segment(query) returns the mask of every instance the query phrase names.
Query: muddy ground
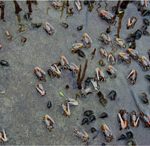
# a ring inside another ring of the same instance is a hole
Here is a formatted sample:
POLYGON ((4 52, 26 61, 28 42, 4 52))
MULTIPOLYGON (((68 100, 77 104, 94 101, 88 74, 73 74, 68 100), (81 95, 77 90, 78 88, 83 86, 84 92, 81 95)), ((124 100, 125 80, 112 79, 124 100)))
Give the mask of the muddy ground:
MULTIPOLYGON (((53 79, 47 75, 47 82, 43 83, 43 85, 47 92, 46 96, 42 97, 36 91, 35 86, 38 81, 33 72, 34 66, 38 66, 46 71, 52 63, 58 61, 60 55, 65 55, 70 62, 74 62, 78 65, 83 63, 85 59, 79 57, 71 53, 70 49, 73 43, 79 40, 84 32, 87 32, 91 37, 93 41, 92 48, 98 48, 102 46, 109 50, 109 46, 105 46, 98 41, 98 37, 101 32, 105 31, 108 26, 107 23, 99 18, 96 11, 96 6, 92 12, 88 12, 85 6, 82 11, 78 12, 75 9, 75 14, 67 19, 65 13, 60 19, 61 12, 50 8, 47 15, 46 10, 50 3, 46 1, 45 2, 39 1, 37 6, 33 7, 32 21, 27 21, 23 19, 24 13, 28 11, 25 2, 18 2, 23 9, 21 13, 22 23, 26 26, 27 30, 21 33, 18 32, 18 23, 14 11, 14 6, 12 2, 8 1, 6 2, 6 9, 5 22, 0 21, 0 43, 2 43, 3 47, 0 51, 0 59, 6 60, 10 63, 10 67, 4 67, 0 66, 0 118, 0 127, 5 129, 8 136, 9 140, 6 144, 21 145, 83 145, 82 141, 73 135, 73 128, 76 127, 84 129, 88 132, 91 138, 95 135, 90 133, 90 129, 93 126, 98 129, 102 123, 107 123, 114 134, 114 140, 109 144, 114 145, 124 145, 125 141, 116 141, 120 134, 124 133, 128 130, 119 131, 119 125, 117 121, 117 113, 119 109, 123 108, 130 112, 133 110, 138 111, 134 101, 130 93, 130 89, 131 89, 138 94, 144 91, 148 94, 150 93, 148 82, 144 79, 144 75, 148 72, 143 72, 140 66, 136 62, 132 61, 131 65, 117 64, 115 66, 118 71, 116 79, 107 78, 106 83, 100 83, 100 90, 106 95, 112 90, 116 90, 118 95, 116 101, 112 101, 108 100, 108 104, 105 108, 99 103, 98 98, 95 93, 87 96, 88 97, 79 99, 79 106, 70 108, 72 113, 69 118, 62 115, 61 103, 65 100, 64 98, 59 96, 59 91, 63 91, 68 96, 74 98, 77 90, 73 88, 74 81, 70 72, 63 72, 63 73, 60 79, 55 78, 53 79), (38 29, 33 29, 30 22, 40 22, 44 23, 46 21, 50 22, 56 28, 56 32, 53 36, 49 36, 41 27, 38 29), (87 126, 81 126, 81 121, 83 116, 83 112, 88 109, 92 109, 94 112, 97 118, 94 122, 87 126), (46 114, 49 114, 55 120, 56 124, 52 132, 48 131, 42 121, 42 117, 46 114), (133 86, 129 85, 126 79, 127 73, 134 67, 138 72, 138 76, 136 84, 133 86), (13 40, 9 42, 4 34, 5 30, 9 30, 13 36, 13 40), (108 112, 109 117, 103 120, 98 117, 103 111, 108 112), (62 22, 66 22, 70 25, 68 29, 64 29, 60 24, 62 22), (21 36, 27 37, 27 41, 23 46, 20 42, 21 36), (46 106, 48 100, 52 100, 52 108, 48 109, 46 106), (79 32, 76 30, 77 26, 82 25, 83 23, 83 30, 79 32), (70 89, 66 90, 64 86, 69 83, 70 89)), ((129 34, 142 26, 142 18, 135 5, 129 4, 124 15, 120 37, 124 39, 129 34), (136 16, 138 20, 134 28, 130 30, 126 30, 126 25, 127 19, 132 16, 136 16)), ((129 128, 133 131, 137 145, 150 145, 150 140, 149 138, 150 134, 149 129, 144 128, 143 123, 137 128, 129 128)), ((100 58, 98 50, 94 59, 90 61, 89 56, 91 49, 84 50, 89 60, 86 76, 93 76, 96 67, 99 66, 97 62, 100 58)), ((146 55, 147 50, 150 49, 150 37, 143 36, 140 40, 136 41, 137 45, 137 49, 141 55, 146 55)), ((105 141, 104 136, 100 133, 94 141, 90 140, 92 145, 99 145, 105 141)), ((111 35, 114 39, 117 29, 117 23, 112 29, 111 35)), ((116 2, 108 2, 108 10, 110 10, 112 6, 116 4, 116 2)), ((102 3, 102 8, 105 8, 105 3, 102 3)))

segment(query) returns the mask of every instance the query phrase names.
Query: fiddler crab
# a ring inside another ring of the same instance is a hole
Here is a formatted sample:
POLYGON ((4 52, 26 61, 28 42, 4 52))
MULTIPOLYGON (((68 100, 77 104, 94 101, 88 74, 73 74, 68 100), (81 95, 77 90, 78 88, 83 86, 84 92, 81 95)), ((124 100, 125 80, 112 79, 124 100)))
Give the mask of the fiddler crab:
POLYGON ((43 27, 46 32, 50 35, 53 35, 55 33, 55 29, 49 22, 45 22, 43 27))
POLYGON ((64 55, 61 55, 60 58, 60 62, 62 66, 67 65, 69 65, 69 61, 67 59, 64 55))
POLYGON ((106 80, 103 70, 102 72, 102 68, 101 70, 98 66, 95 70, 96 72, 96 77, 97 81, 106 81, 106 80))
POLYGON ((74 73, 78 73, 79 72, 79 68, 76 64, 72 63, 70 65, 70 70, 74 73))
POLYGON ((70 116, 71 115, 70 106, 68 102, 66 102, 62 104, 62 106, 64 113, 65 116, 70 116))
POLYGON ((77 106, 79 104, 78 101, 72 98, 68 98, 68 96, 66 100, 62 105, 62 108, 65 116, 70 116, 71 115, 70 106, 77 106))
POLYGON ((138 59, 139 64, 142 66, 145 71, 148 71, 150 68, 150 61, 144 56, 140 56, 138 59))
POLYGON ((133 16, 134 17, 129 18, 128 21, 127 25, 127 29, 129 29, 133 28, 136 22, 137 22, 137 18, 133 16))
POLYGON ((46 91, 44 89, 43 85, 40 83, 39 82, 36 86, 36 89, 40 94, 42 96, 46 95, 46 91))
POLYGON ((84 47, 83 43, 74 43, 72 46, 71 52, 73 53, 77 53, 76 52, 84 47))
POLYGON ((43 118, 43 122, 44 122, 48 130, 51 131, 54 127, 55 122, 50 116, 46 114, 43 118))
POLYGON ((55 77, 59 78, 61 76, 61 72, 57 65, 56 64, 52 64, 48 70, 49 71, 47 71, 50 77, 55 77))
POLYGON ((115 38, 114 43, 121 48, 126 48, 126 45, 124 40, 120 38, 115 38))
POLYGON ((39 67, 35 67, 34 70, 34 72, 38 79, 42 81, 46 81, 46 74, 44 70, 43 70, 39 67))
POLYGON ((109 53, 108 56, 108 60, 107 58, 108 62, 112 65, 114 65, 117 61, 115 57, 115 55, 114 57, 112 53, 109 53))
POLYGON ((114 21, 114 15, 109 12, 105 10, 100 10, 98 13, 100 14, 98 15, 108 23, 113 23, 114 21))
POLYGON ((140 118, 141 118, 145 125, 145 127, 150 128, 150 114, 149 116, 146 114, 142 112, 140 114, 140 118))
POLYGON ((129 64, 131 63, 131 59, 129 55, 129 54, 122 52, 121 51, 118 55, 118 60, 122 60, 121 61, 126 63, 129 64))
POLYGON ((60 58, 60 63, 62 67, 68 68, 69 66, 69 62, 65 56, 63 55, 61 55, 60 58))
POLYGON ((84 142, 88 142, 89 138, 89 136, 88 134, 85 130, 81 131, 77 130, 79 129, 74 128, 74 134, 78 137, 84 142))
POLYGON ((114 138, 112 132, 109 127, 105 124, 102 124, 100 128, 105 138, 106 142, 111 142, 113 139, 114 138))
POLYGON ((126 110, 120 110, 118 114, 119 121, 120 125, 120 130, 125 129, 129 128, 128 127, 128 116, 126 110))
POLYGON ((109 34, 104 33, 103 31, 100 35, 99 40, 105 44, 107 45, 111 43, 112 41, 110 36, 109 35, 109 34))
POLYGON ((146 0, 141 0, 140 2, 142 6, 147 7, 148 7, 148 2, 150 1, 146 0))
POLYGON ((74 2, 76 7, 78 11, 82 10, 82 5, 80 0, 75 0, 74 2))
POLYGON ((4 130, 0 131, 0 142, 7 142, 8 140, 8 138, 7 138, 5 130, 3 129, 4 130))
POLYGON ((90 37, 87 33, 84 33, 82 36, 81 42, 82 41, 83 42, 83 46, 86 48, 90 48, 92 43, 92 39, 90 37))
POLYGON ((69 62, 65 56, 63 55, 61 55, 60 58, 60 64, 62 67, 71 71, 74 73, 78 73, 79 72, 79 68, 76 64, 72 63, 69 64, 69 62))
POLYGON ((117 69, 115 68, 111 65, 109 65, 107 69, 106 70, 107 74, 108 72, 108 76, 109 74, 111 78, 116 78, 117 74, 116 75, 117 69))
POLYGON ((139 125, 139 117, 136 113, 135 111, 132 111, 130 115, 130 122, 132 127, 138 127, 139 125))
POLYGON ((138 57, 138 53, 135 49, 129 48, 125 51, 135 60, 137 60, 139 56, 138 57))
POLYGON ((136 83, 137 77, 137 71, 134 69, 132 69, 128 75, 127 78, 129 82, 133 85, 136 83))
POLYGON ((99 50, 101 57, 106 57, 107 58, 108 57, 108 53, 107 50, 103 49, 105 48, 100 48, 100 52, 99 50))
POLYGON ((6 29, 5 34, 8 40, 12 40, 13 37, 12 36, 8 30, 7 31, 6 29))
POLYGON ((59 9, 63 7, 63 3, 60 1, 52 1, 51 4, 51 6, 55 8, 55 9, 59 9))

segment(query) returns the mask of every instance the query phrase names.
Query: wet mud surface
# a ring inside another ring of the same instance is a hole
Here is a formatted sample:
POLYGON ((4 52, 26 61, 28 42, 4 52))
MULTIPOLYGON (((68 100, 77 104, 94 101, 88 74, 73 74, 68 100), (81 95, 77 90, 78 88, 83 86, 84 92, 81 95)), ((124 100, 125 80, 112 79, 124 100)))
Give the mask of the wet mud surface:
MULTIPOLYGON (((150 87, 148 82, 144 79, 144 75, 150 73, 142 71, 141 67, 134 60, 130 65, 118 64, 114 65, 117 70, 117 79, 111 79, 108 77, 106 82, 100 84, 100 89, 106 96, 112 90, 117 91, 117 97, 115 101, 108 100, 108 104, 104 107, 99 103, 99 99, 95 93, 86 96, 86 98, 78 98, 79 105, 75 107, 71 107, 71 117, 64 117, 61 105, 65 98, 59 96, 59 91, 63 91, 63 93, 69 97, 74 98, 78 90, 74 88, 75 81, 72 77, 71 71, 63 71, 60 78, 50 78, 47 74, 46 77, 47 81, 43 83, 43 85, 47 93, 44 97, 41 97, 34 87, 38 81, 33 72, 34 67, 38 66, 47 71, 51 64, 59 60, 60 55, 65 55, 69 62, 75 63, 76 65, 84 64, 85 59, 77 56, 77 54, 72 54, 70 49, 73 43, 77 42, 81 37, 84 32, 87 32, 92 39, 92 47, 88 49, 84 49, 84 51, 88 60, 88 66, 86 76, 93 76, 95 73, 95 68, 99 66, 98 62, 100 58, 98 49, 102 46, 110 51, 110 47, 101 43, 98 39, 100 33, 105 31, 108 27, 107 23, 99 18, 95 7, 90 13, 85 6, 79 13, 76 9, 73 16, 66 18, 65 13, 60 19, 61 12, 50 8, 47 15, 47 7, 51 4, 48 2, 38 2, 37 6, 33 5, 32 21, 23 20, 23 16, 27 9, 25 2, 18 2, 23 10, 21 13, 21 21, 26 27, 26 31, 19 33, 18 30, 18 23, 14 11, 14 5, 10 2, 7 1, 5 6, 7 11, 5 18, 7 22, 0 21, 0 43, 2 43, 3 47, 0 51, 0 59, 7 60, 11 66, 7 67, 0 66, 0 127, 5 129, 9 140, 6 144, 21 145, 83 145, 84 143, 73 134, 73 128, 76 127, 84 129, 89 133, 91 145, 99 145, 106 141, 101 133, 93 141, 92 138, 95 134, 90 133, 91 126, 99 129, 101 124, 106 123, 112 131, 114 139, 109 145, 126 145, 125 141, 117 141, 117 137, 129 130, 119 130, 119 124, 117 120, 117 114, 120 109, 126 109, 129 113, 134 110, 138 112, 136 105, 130 91, 132 89, 136 93, 146 92, 149 96, 150 92, 150 87), (46 21, 50 22, 55 27, 56 32, 53 36, 49 36, 43 29, 42 27, 33 29, 30 22, 43 23, 46 21), (92 109, 96 117, 96 120, 90 124, 81 126, 81 122, 83 118, 83 112, 88 109, 92 109), (42 121, 42 117, 46 114, 50 115, 56 122, 55 128, 50 133, 46 128, 42 121), (129 85, 126 78, 129 72, 133 68, 137 70, 138 74, 137 80, 135 85, 129 85), (5 30, 9 30, 13 36, 12 42, 6 39, 5 30), (90 59, 91 48, 97 48, 96 54, 93 60, 90 59), (98 118, 102 112, 108 112, 108 118, 102 119, 98 118), (22 35, 27 38, 27 42, 23 46, 20 41, 22 35), (61 26, 61 22, 67 22, 70 26, 66 29, 61 26), (52 107, 48 110, 47 103, 50 99, 52 103, 52 107), (81 31, 77 31, 77 27, 83 24, 83 28, 81 31), (67 83, 70 87, 67 91, 65 88, 67 83)), ((120 38, 125 39, 130 32, 134 32, 142 26, 143 18, 133 3, 128 5, 122 21, 122 27, 120 33, 120 38), (137 22, 134 28, 127 30, 126 25, 128 18, 132 16, 137 16, 137 22)), ((144 128, 144 127, 141 121, 138 128, 130 128, 134 135, 137 145, 150 145, 150 140, 149 138, 150 134, 149 128, 144 128)), ((147 50, 150 49, 150 36, 142 36, 142 39, 136 41, 136 50, 142 55, 147 56, 147 50)), ((110 34, 113 38, 117 32, 118 18, 116 18, 117 22, 112 28, 112 32, 110 34)), ((112 6, 118 3, 109 1, 108 4, 107 10, 111 10, 112 6)), ((102 3, 101 8, 105 8, 105 3, 102 3)), ((119 49, 118 52, 123 50, 119 49)))

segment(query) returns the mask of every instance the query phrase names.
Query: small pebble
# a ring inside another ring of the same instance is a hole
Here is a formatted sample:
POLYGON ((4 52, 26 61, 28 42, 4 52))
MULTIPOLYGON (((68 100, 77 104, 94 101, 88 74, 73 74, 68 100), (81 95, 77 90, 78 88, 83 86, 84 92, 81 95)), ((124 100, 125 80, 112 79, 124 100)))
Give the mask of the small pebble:
POLYGON ((51 101, 48 101, 47 105, 47 109, 48 107, 49 109, 53 106, 52 105, 51 101))

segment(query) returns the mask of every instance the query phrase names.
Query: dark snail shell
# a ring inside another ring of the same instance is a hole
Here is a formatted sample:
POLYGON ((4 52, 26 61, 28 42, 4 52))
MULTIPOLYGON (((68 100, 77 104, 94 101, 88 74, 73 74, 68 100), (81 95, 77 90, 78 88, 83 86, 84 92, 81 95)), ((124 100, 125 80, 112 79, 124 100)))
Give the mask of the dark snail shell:
POLYGON ((108 117, 108 114, 105 112, 104 112, 100 114, 99 118, 103 118, 101 119, 106 118, 108 117))
POLYGON ((0 65, 3 66, 7 66, 8 68, 9 64, 6 60, 0 60, 0 65))
POLYGON ((50 101, 48 101, 47 105, 47 109, 48 107, 50 109, 52 106, 52 102, 50 101))
POLYGON ((90 117, 89 116, 95 113, 91 110, 87 110, 84 112, 84 116, 90 117))
POLYGON ((83 25, 81 25, 77 27, 77 31, 81 31, 83 29, 83 25))
POLYGON ((90 115, 89 118, 89 122, 92 122, 96 120, 96 119, 95 115, 90 115))
POLYGON ((79 50, 75 52, 77 53, 79 57, 85 58, 86 57, 85 53, 81 50, 79 50))
POLYGON ((93 133, 97 131, 96 128, 92 127, 91 129, 91 133, 93 133))
POLYGON ((113 90, 109 92, 111 93, 108 94, 108 98, 112 100, 115 100, 117 96, 117 95, 116 91, 113 90))
POLYGON ((83 118, 81 124, 82 125, 88 124, 87 125, 89 124, 89 119, 87 118, 83 118))
POLYGON ((137 41, 138 40, 140 39, 142 35, 142 31, 141 31, 139 29, 134 33, 134 37, 137 41))

